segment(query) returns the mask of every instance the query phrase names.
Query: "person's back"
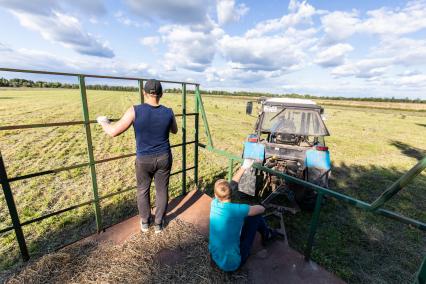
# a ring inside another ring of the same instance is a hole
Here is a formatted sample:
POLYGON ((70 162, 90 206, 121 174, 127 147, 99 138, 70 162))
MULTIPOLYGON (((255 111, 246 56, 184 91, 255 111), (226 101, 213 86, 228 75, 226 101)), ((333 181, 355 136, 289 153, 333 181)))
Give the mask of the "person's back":
POLYGON ((142 104, 134 106, 135 115, 135 119, 133 124, 136 138, 137 156, 142 156, 165 153, 170 151, 169 137, 170 129, 174 119, 174 115, 172 110, 162 105, 157 106, 153 106, 149 104, 142 104))
POLYGON ((244 220, 249 211, 249 206, 245 204, 237 204, 229 202, 221 202, 218 198, 214 198, 211 204, 210 219, 209 248, 212 258, 219 267, 225 271, 233 271, 237 269, 241 263, 240 246, 240 235, 244 220))
POLYGON ((156 208, 154 224, 154 229, 155 233, 160 233, 163 228, 163 219, 167 210, 169 178, 173 160, 169 142, 169 132, 176 134, 178 130, 176 121, 172 110, 159 104, 160 99, 163 95, 161 83, 153 79, 149 79, 145 84, 143 91, 144 98, 146 103, 130 107, 117 123, 111 125, 109 120, 104 116, 97 117, 97 120, 107 134, 114 137, 124 132, 133 124, 134 128, 137 150, 137 155, 135 163, 137 184, 137 200, 140 217, 141 232, 147 232, 149 229, 151 213, 150 198, 150 193, 151 183, 154 178, 156 193, 156 208))

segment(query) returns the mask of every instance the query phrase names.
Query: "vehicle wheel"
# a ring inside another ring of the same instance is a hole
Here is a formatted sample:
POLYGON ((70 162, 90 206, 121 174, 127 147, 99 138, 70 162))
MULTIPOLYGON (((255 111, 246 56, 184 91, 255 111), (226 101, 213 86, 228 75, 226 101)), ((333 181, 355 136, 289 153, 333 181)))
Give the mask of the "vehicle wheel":
POLYGON ((289 184, 289 188, 294 192, 295 199, 297 203, 301 210, 308 211, 313 211, 314 207, 315 207, 316 199, 317 195, 315 191, 308 189, 303 186, 297 184, 291 183, 293 184, 289 184))

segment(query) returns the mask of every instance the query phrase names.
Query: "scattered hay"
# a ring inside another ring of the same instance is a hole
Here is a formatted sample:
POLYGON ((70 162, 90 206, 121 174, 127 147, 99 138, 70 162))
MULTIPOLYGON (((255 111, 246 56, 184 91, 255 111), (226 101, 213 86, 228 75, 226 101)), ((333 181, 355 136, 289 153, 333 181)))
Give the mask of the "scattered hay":
POLYGON ((178 220, 170 223, 161 235, 156 235, 151 231, 145 234, 137 234, 122 245, 115 245, 108 243, 82 242, 66 248, 58 252, 49 254, 29 264, 19 272, 5 282, 7 283, 96 283, 196 283, 223 283, 248 282, 246 272, 240 271, 233 273, 225 273, 213 268, 210 264, 207 239, 196 231, 193 226, 178 220))

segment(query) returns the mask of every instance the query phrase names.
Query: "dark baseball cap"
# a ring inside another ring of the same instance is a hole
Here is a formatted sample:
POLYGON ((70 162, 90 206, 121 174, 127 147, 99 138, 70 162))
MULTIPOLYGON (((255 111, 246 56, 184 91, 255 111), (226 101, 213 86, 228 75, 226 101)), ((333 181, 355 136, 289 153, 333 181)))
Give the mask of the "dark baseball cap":
POLYGON ((161 96, 163 94, 162 87, 161 83, 157 80, 153 79, 149 79, 145 84, 144 89, 145 92, 149 94, 157 96, 161 96))

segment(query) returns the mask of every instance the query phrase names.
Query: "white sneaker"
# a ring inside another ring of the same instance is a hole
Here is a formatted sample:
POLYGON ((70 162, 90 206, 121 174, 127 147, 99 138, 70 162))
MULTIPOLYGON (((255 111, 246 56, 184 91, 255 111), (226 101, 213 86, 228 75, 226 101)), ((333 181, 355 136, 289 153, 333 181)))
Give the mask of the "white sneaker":
POLYGON ((165 222, 161 222, 161 224, 154 224, 154 233, 157 234, 161 233, 163 230, 163 223, 165 222))
POLYGON ((141 231, 145 233, 146 232, 148 232, 149 228, 149 223, 143 223, 141 219, 140 221, 140 227, 141 231))

